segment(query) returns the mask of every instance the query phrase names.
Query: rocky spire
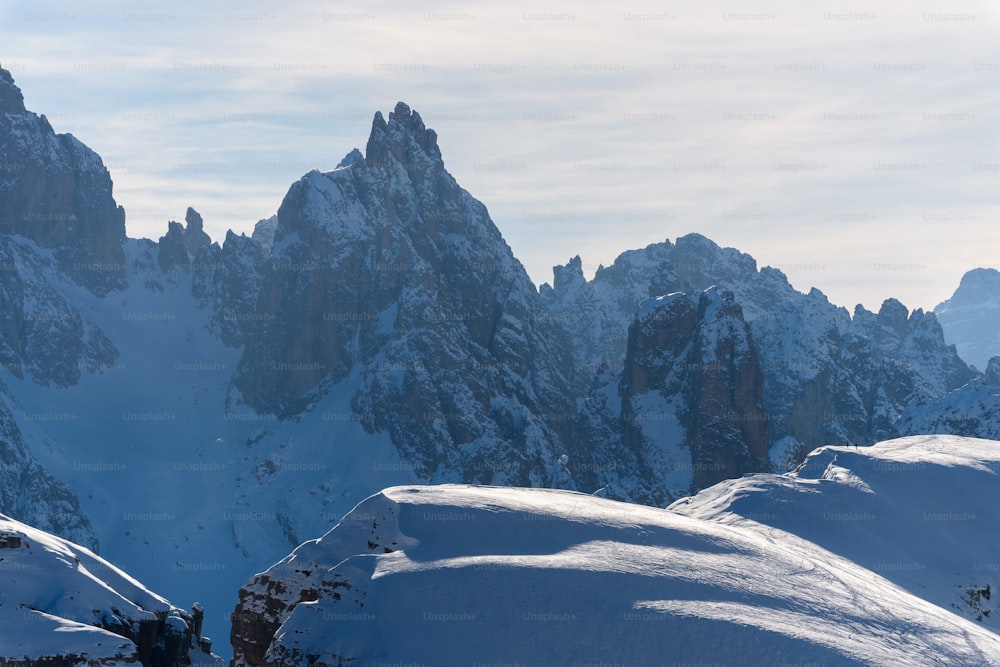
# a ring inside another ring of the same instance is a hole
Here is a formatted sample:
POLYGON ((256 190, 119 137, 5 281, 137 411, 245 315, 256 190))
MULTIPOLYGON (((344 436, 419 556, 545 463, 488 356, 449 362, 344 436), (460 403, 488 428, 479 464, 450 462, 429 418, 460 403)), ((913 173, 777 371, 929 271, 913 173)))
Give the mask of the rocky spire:
POLYGON ((398 102, 386 121, 380 111, 376 112, 366 148, 366 160, 369 167, 378 167, 383 166, 390 155, 403 164, 419 163, 429 160, 439 165, 443 162, 437 143, 437 133, 433 130, 426 128, 419 114, 403 102, 398 102))
POLYGON ((0 113, 24 113, 25 111, 23 96, 19 87, 15 84, 12 76, 10 72, 0 67, 0 113))
POLYGON ((993 391, 1000 391, 1000 355, 992 356, 987 364, 985 375, 985 383, 993 391))
POLYGON ((183 243, 188 253, 193 257, 201 248, 211 244, 211 240, 208 234, 203 231, 203 219, 201 215, 190 206, 186 212, 185 221, 186 225, 184 233, 183 243))

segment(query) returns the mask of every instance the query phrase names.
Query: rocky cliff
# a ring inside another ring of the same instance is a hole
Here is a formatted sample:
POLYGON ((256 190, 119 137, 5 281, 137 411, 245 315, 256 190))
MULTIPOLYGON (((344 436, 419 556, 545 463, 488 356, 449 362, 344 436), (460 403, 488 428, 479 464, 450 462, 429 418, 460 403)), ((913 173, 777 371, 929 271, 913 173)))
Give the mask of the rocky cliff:
MULTIPOLYGON (((976 375, 946 342, 933 314, 908 310, 896 300, 889 299, 876 315, 859 306, 852 316, 846 309, 835 306, 816 288, 805 294, 795 291, 781 272, 769 267, 758 269, 754 258, 730 248, 721 248, 701 235, 691 235, 622 254, 611 267, 600 267, 591 281, 584 280, 578 258, 554 270, 554 284, 542 286, 541 296, 557 320, 569 324, 579 384, 589 396, 588 404, 607 403, 607 382, 588 385, 583 378, 604 374, 611 382, 632 372, 624 360, 629 326, 641 301, 668 293, 700 291, 714 284, 732 292, 751 332, 763 383, 762 404, 767 426, 772 462, 777 468, 795 464, 812 448, 825 444, 867 444, 901 434, 897 423, 909 401, 941 395, 961 386, 976 375)), ((607 440, 607 418, 588 414, 583 417, 584 430, 592 429, 607 440)), ((703 372, 695 365, 690 374, 696 377, 703 372)))
POLYGON ((595 482, 603 483, 607 496, 660 505, 731 476, 768 470, 768 417, 763 408, 764 381, 751 331, 732 293, 712 288, 692 295, 677 293, 644 301, 639 308, 635 323, 630 329, 622 375, 603 374, 583 406, 580 432, 599 463, 595 482), (609 394, 617 395, 617 400, 607 400, 609 394), (602 424, 619 428, 600 428, 602 424))
POLYGON ((125 240, 125 212, 113 199, 111 179, 99 156, 69 134, 56 134, 46 118, 26 110, 20 90, 6 70, 0 69, 0 230, 33 240, 39 247, 52 250, 60 268, 78 283, 99 296, 124 286, 125 269, 122 245, 125 240))
POLYGON ((259 315, 234 379, 243 399, 256 410, 286 417, 298 414, 339 383, 359 382, 352 404, 368 430, 389 433, 405 460, 424 478, 524 484, 555 484, 549 469, 563 452, 560 434, 572 423, 574 407, 566 376, 570 372, 569 352, 561 342, 561 333, 542 308, 531 281, 502 238, 483 205, 461 188, 444 168, 434 132, 426 128, 419 115, 400 102, 387 119, 376 114, 365 155, 352 151, 332 173, 311 172, 291 187, 279 210, 271 254, 265 263, 255 311, 259 315))

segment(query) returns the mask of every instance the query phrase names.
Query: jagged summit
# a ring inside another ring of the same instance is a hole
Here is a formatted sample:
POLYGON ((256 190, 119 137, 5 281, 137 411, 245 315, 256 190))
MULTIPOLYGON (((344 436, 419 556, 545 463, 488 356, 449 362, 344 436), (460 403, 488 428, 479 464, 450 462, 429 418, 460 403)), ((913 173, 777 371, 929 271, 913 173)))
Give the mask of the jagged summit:
POLYGON ((203 231, 203 217, 190 206, 185 213, 185 226, 175 221, 168 221, 168 232, 159 239, 158 262, 162 270, 169 271, 178 267, 187 268, 192 260, 202 248, 209 246, 211 242, 209 235, 203 231))
POLYGON ((381 112, 376 112, 373 120, 371 133, 366 146, 366 161, 369 167, 380 167, 386 164, 387 157, 391 155, 404 164, 419 163, 428 159, 441 166, 443 158, 437 145, 437 135, 434 130, 426 128, 418 112, 412 111, 408 105, 399 101, 386 122, 381 112), (419 153, 423 153, 424 159, 420 159, 419 153))
POLYGON ((0 67, 0 113, 24 113, 25 111, 23 96, 20 89, 14 82, 13 77, 9 71, 0 67))

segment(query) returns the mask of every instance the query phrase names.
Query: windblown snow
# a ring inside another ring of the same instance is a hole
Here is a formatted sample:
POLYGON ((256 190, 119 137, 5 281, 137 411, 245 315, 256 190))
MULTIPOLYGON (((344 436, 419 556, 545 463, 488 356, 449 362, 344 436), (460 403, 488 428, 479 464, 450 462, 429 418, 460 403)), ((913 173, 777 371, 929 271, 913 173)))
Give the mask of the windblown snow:
MULTIPOLYGON (((85 548, 0 515, 0 664, 41 664, 132 665, 150 657, 141 651, 149 651, 164 627, 173 625, 187 631, 190 617, 122 571, 85 548), (146 646, 137 646, 146 639, 146 646)), ((217 657, 195 650, 189 656, 192 665, 202 664, 221 667, 222 661, 217 657)))
MULTIPOLYGON (((999 566, 996 502, 1000 449, 995 442, 940 436, 894 440, 866 449, 822 448, 795 472, 784 475, 751 475, 716 485, 665 510, 625 504, 568 491, 447 485, 392 487, 365 500, 321 539, 307 542, 246 586, 236 613, 266 615, 264 589, 283 591, 284 613, 265 658, 270 662, 469 664, 473 662, 529 665, 574 664, 667 665, 671 664, 1000 665, 1000 638, 993 631, 996 617, 990 599, 999 566)), ((236 665, 247 664, 236 641, 236 665)))

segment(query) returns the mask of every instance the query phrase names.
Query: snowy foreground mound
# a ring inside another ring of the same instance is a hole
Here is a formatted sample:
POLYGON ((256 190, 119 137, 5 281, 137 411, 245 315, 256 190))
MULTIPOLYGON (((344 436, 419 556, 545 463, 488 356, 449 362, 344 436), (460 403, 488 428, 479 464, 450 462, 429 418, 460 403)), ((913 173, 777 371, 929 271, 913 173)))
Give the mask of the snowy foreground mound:
POLYGON ((787 475, 755 475, 720 483, 694 496, 677 501, 669 509, 697 518, 764 534, 776 532, 767 526, 792 533, 875 572, 916 595, 980 623, 996 632, 1000 631, 1000 595, 1000 506, 996 505, 1000 487, 1000 442, 942 435, 901 438, 858 449, 847 447, 823 447, 811 453, 795 472, 787 475))
POLYGON ((0 515, 0 664, 27 667, 38 665, 65 667, 72 665, 141 665, 149 667, 189 665, 223 666, 221 659, 205 651, 211 645, 195 636, 195 619, 191 613, 173 606, 165 599, 148 590, 128 575, 87 549, 0 515))
POLYGON ((796 474, 756 475, 718 485, 665 511, 563 491, 449 485, 392 487, 365 500, 321 539, 308 542, 242 588, 232 634, 236 666, 272 663, 469 665, 673 664, 1000 665, 1000 638, 985 626, 993 570, 985 566, 998 555, 996 509, 1000 444, 952 437, 895 440, 856 452, 840 448, 818 449, 796 474), (969 587, 975 587, 984 624, 960 615, 969 587))

